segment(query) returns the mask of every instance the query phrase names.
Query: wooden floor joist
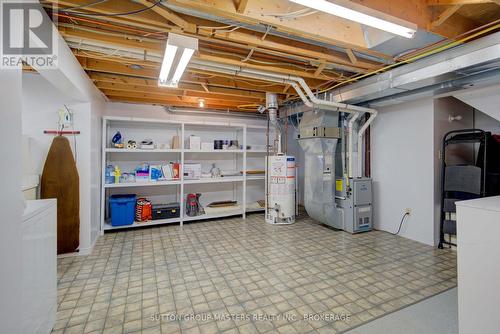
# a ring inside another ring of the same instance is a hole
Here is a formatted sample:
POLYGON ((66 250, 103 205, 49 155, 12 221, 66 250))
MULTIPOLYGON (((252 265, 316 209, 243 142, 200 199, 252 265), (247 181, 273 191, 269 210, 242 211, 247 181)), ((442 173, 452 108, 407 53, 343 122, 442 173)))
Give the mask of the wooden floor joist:
MULTIPOLYGON (((114 101, 196 107, 199 99, 203 99, 209 108, 236 109, 243 104, 255 105, 264 102, 266 92, 277 93, 280 100, 296 93, 289 85, 237 76, 230 73, 217 73, 188 65, 177 89, 158 87, 158 77, 167 37, 170 32, 197 38, 200 46, 193 58, 244 68, 256 69, 286 75, 302 77, 311 88, 335 85, 350 77, 375 71, 394 61, 392 56, 369 48, 361 24, 349 21, 321 12, 309 11, 304 7, 285 0, 171 0, 159 3, 153 0, 113 0, 91 3, 86 0, 44 0, 41 4, 52 4, 56 10, 60 34, 72 48, 81 65, 102 92, 114 101), (230 24, 220 23, 229 20, 230 24)), ((351 0, 353 6, 376 12, 385 17, 407 21, 424 30, 447 37, 453 37, 484 24, 484 20, 474 21, 474 15, 467 15, 477 7, 484 13, 499 8, 500 0, 415 0, 388 2, 377 0, 351 0)), ((487 15, 494 19, 500 16, 487 15)), ((349 7, 349 2, 341 2, 349 7)))

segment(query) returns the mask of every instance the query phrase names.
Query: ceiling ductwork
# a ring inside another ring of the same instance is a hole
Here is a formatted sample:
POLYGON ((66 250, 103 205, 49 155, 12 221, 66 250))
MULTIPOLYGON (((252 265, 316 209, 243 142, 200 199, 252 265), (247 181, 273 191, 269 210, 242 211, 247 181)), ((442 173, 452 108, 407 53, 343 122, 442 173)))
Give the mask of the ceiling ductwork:
POLYGON ((445 94, 471 87, 500 83, 500 31, 493 34, 409 64, 363 80, 340 89, 334 93, 334 101, 352 104, 378 107, 417 99, 445 94))

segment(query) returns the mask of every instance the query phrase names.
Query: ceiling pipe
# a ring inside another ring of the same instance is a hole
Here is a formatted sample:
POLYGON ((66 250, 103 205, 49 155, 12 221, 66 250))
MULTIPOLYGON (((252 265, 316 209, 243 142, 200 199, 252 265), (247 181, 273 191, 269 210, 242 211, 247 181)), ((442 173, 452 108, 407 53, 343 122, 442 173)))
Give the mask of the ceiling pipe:
MULTIPOLYGON (((357 113, 353 113, 348 123, 348 132, 349 130, 348 137, 348 176, 350 179, 353 175, 353 160, 352 156, 353 152, 353 128, 355 123, 359 116, 359 113, 355 112, 357 113)), ((359 159, 360 154, 358 150, 358 152, 358 161, 359 159)))
POLYGON ((203 116, 208 116, 206 115, 223 117, 226 116, 246 118, 261 119, 266 119, 263 115, 255 113, 249 113, 234 111, 229 111, 231 110, 226 111, 220 110, 221 111, 213 110, 199 110, 187 108, 183 108, 167 106, 165 107, 165 111, 170 114, 191 114, 203 116))
MULTIPOLYGON (((303 78, 297 76, 285 75, 276 73, 230 65, 222 64, 214 62, 196 59, 192 62, 191 66, 197 66, 202 69, 225 73, 230 73, 234 75, 286 84, 290 84, 295 90, 305 105, 312 108, 316 107, 324 109, 340 111, 348 113, 358 113, 358 115, 354 120, 358 118, 360 113, 369 113, 370 117, 361 128, 358 132, 358 177, 363 177, 362 162, 362 156, 360 153, 362 149, 362 139, 366 130, 376 117, 379 112, 375 109, 320 99, 316 97, 303 78)), ((349 150, 349 156, 352 157, 352 152, 353 148, 352 141, 352 137, 350 137, 349 150)), ((350 133, 352 133, 352 129, 354 122, 350 123, 350 133)))
MULTIPOLYGON (((369 113, 370 117, 362 127, 358 133, 358 152, 361 152, 362 146, 362 139, 367 128, 373 121, 377 115, 377 111, 375 109, 320 99, 316 97, 303 78, 296 76, 286 75, 254 69, 246 68, 240 66, 228 65, 215 62, 197 59, 192 59, 188 66, 191 68, 196 68, 210 71, 255 79, 291 85, 295 90, 305 105, 311 108, 319 108, 329 110, 341 111, 347 113, 369 113)), ((104 48, 110 48, 108 46, 93 42, 92 45, 82 45, 81 41, 70 41, 80 43, 77 48, 85 48, 88 50, 97 51, 104 48)), ((120 52, 128 53, 132 58, 139 58, 140 56, 135 49, 126 47, 120 48, 120 52)), ((358 167, 358 178, 363 176, 362 170, 358 167)), ((153 56, 155 62, 157 56, 149 54, 149 57, 153 56)), ((358 158, 358 166, 363 162, 358 158)), ((352 133, 352 127, 348 130, 352 133)), ((349 148, 352 150, 352 142, 349 148)), ((348 154, 352 157, 352 151, 348 154)), ((144 58, 144 53, 141 57, 144 58)))

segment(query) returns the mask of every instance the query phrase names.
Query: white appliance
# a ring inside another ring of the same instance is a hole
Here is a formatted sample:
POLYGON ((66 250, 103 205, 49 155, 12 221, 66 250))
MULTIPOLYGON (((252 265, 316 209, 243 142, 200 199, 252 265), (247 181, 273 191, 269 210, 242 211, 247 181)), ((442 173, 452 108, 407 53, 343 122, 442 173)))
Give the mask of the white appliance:
POLYGON ((22 334, 46 334, 51 332, 56 320, 57 304, 57 241, 56 236, 57 202, 54 198, 45 200, 26 200, 26 207, 23 215, 22 234, 22 307, 23 311, 22 334))
POLYGON ((458 330, 459 334, 479 333, 484 334, 495 334, 499 332, 500 324, 500 290, 496 288, 500 279, 500 268, 498 261, 500 254, 500 196, 496 196, 456 202, 457 228, 457 269, 458 291, 458 330))
POLYGON ((266 222, 273 224, 291 224, 295 222, 295 208, 296 186, 296 166, 295 157, 283 155, 267 156, 266 189, 267 189, 266 202, 266 222))

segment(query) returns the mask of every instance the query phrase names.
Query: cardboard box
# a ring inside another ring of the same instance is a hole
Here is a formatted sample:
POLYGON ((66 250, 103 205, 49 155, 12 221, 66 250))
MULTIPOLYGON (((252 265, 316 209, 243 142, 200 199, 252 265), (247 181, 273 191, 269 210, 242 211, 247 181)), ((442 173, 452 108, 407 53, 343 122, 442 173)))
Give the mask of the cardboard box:
POLYGON ((184 164, 183 172, 184 176, 184 179, 200 179, 201 177, 201 164, 197 163, 187 163, 189 164, 184 164))
POLYGON ((192 136, 189 136, 187 145, 187 149, 196 150, 200 150, 201 148, 201 138, 198 136, 190 135, 192 136))

